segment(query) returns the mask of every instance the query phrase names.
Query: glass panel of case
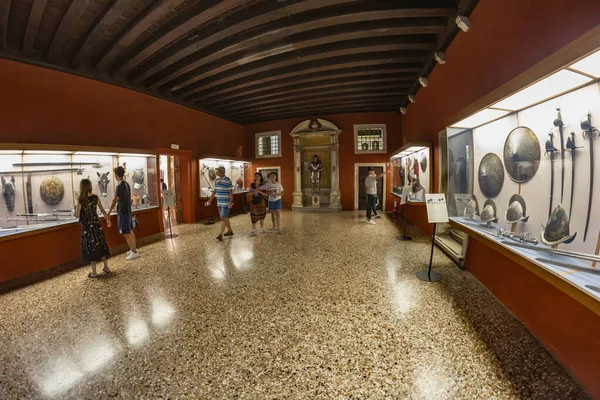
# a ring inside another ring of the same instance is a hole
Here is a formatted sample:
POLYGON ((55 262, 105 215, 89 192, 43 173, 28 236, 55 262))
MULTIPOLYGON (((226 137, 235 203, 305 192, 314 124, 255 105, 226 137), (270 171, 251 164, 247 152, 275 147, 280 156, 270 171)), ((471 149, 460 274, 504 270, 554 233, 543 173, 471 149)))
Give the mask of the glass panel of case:
POLYGON ((399 196, 402 194, 402 187, 406 186, 410 186, 410 193, 409 200, 415 202, 425 202, 425 193, 430 193, 431 177, 431 147, 420 144, 413 145, 409 144, 400 149, 390 158, 390 164, 392 171, 392 194, 399 196))
POLYGON ((217 177, 217 168, 221 166, 225 168, 225 175, 231 179, 233 187, 233 193, 242 193, 247 192, 247 185, 249 186, 251 182, 251 174, 252 164, 248 161, 213 158, 203 158, 199 160, 199 198, 206 198, 210 196, 214 188, 217 177))

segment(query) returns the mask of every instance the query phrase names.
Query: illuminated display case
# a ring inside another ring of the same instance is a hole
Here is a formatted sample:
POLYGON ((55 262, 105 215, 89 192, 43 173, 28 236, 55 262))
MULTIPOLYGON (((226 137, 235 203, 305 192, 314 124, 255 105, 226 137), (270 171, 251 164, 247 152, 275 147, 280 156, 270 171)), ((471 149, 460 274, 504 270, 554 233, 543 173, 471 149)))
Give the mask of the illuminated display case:
POLYGON ((600 52, 596 52, 462 120, 447 129, 447 162, 446 187, 449 211, 453 225, 468 233, 485 237, 510 254, 517 254, 526 260, 573 284, 596 299, 600 299, 600 207, 600 186, 598 182, 600 159, 600 52))
POLYGON ((2 149, 0 153, 0 175, 2 187, 2 195, 0 209, 0 237, 58 225, 76 222, 74 210, 79 194, 80 181, 86 177, 92 181, 94 193, 98 195, 107 211, 114 196, 116 182, 113 177, 113 168, 120 164, 126 168, 126 179, 132 187, 132 204, 134 210, 158 206, 158 193, 156 185, 156 157, 151 154, 54 150, 2 149))
POLYGON ((221 166, 225 168, 225 175, 231 179, 233 187, 233 194, 240 194, 247 193, 250 183, 250 178, 252 166, 251 162, 244 160, 236 160, 207 156, 200 159, 198 163, 199 171, 199 197, 203 199, 207 198, 211 195, 214 188, 217 177, 217 168, 221 166))
POLYGON ((410 186, 410 192, 409 201, 416 202, 425 202, 425 193, 430 193, 430 187, 432 180, 431 143, 408 143, 394 153, 390 160, 390 164, 392 173, 392 195, 401 196, 403 186, 410 186))

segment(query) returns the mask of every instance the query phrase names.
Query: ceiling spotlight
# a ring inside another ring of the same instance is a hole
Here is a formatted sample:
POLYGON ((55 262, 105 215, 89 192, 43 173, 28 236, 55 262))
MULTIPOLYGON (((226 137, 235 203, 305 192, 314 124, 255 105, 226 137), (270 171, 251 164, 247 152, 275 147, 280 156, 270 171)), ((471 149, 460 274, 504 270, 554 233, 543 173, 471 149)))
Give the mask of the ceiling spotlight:
POLYGON ((428 85, 428 79, 425 77, 419 77, 419 82, 422 87, 427 87, 428 85))
POLYGON ((471 27, 471 23, 469 18, 465 16, 457 16, 455 21, 458 27, 464 32, 468 32, 468 31, 471 27))
POLYGON ((446 60, 445 53, 443 52, 436 52, 434 55, 435 60, 440 64, 445 64, 446 60))
POLYGON ((400 107, 399 111, 404 115, 407 113, 407 108, 405 107, 400 107))
POLYGON ((415 103, 416 101, 416 96, 412 94, 410 94, 408 95, 408 99, 411 103, 415 103))

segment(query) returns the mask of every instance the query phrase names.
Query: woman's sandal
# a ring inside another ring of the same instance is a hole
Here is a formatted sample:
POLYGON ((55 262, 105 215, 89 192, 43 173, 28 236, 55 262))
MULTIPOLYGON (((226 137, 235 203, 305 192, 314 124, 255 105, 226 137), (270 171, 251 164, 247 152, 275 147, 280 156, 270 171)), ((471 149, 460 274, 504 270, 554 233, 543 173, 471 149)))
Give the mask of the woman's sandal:
POLYGON ((100 277, 98 275, 94 275, 91 273, 89 273, 88 276, 88 278, 95 279, 100 277))
POLYGON ((106 274, 111 274, 112 272, 111 270, 103 268, 103 272, 106 274))

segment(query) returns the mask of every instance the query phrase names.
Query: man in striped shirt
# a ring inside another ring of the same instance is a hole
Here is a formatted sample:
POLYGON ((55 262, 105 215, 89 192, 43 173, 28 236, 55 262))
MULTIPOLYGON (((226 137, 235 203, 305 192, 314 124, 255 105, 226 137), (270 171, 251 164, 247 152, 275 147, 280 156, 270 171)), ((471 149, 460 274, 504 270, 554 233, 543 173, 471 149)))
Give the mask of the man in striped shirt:
POLYGON ((221 220, 220 234, 216 237, 219 241, 223 241, 223 236, 232 236, 233 232, 230 225, 229 216, 230 209, 233 205, 233 186, 230 178, 225 176, 225 168, 221 166, 217 168, 217 179, 211 196, 208 201, 209 206, 215 196, 217 199, 217 206, 221 220), (226 227, 228 232, 224 233, 224 232, 226 227))

